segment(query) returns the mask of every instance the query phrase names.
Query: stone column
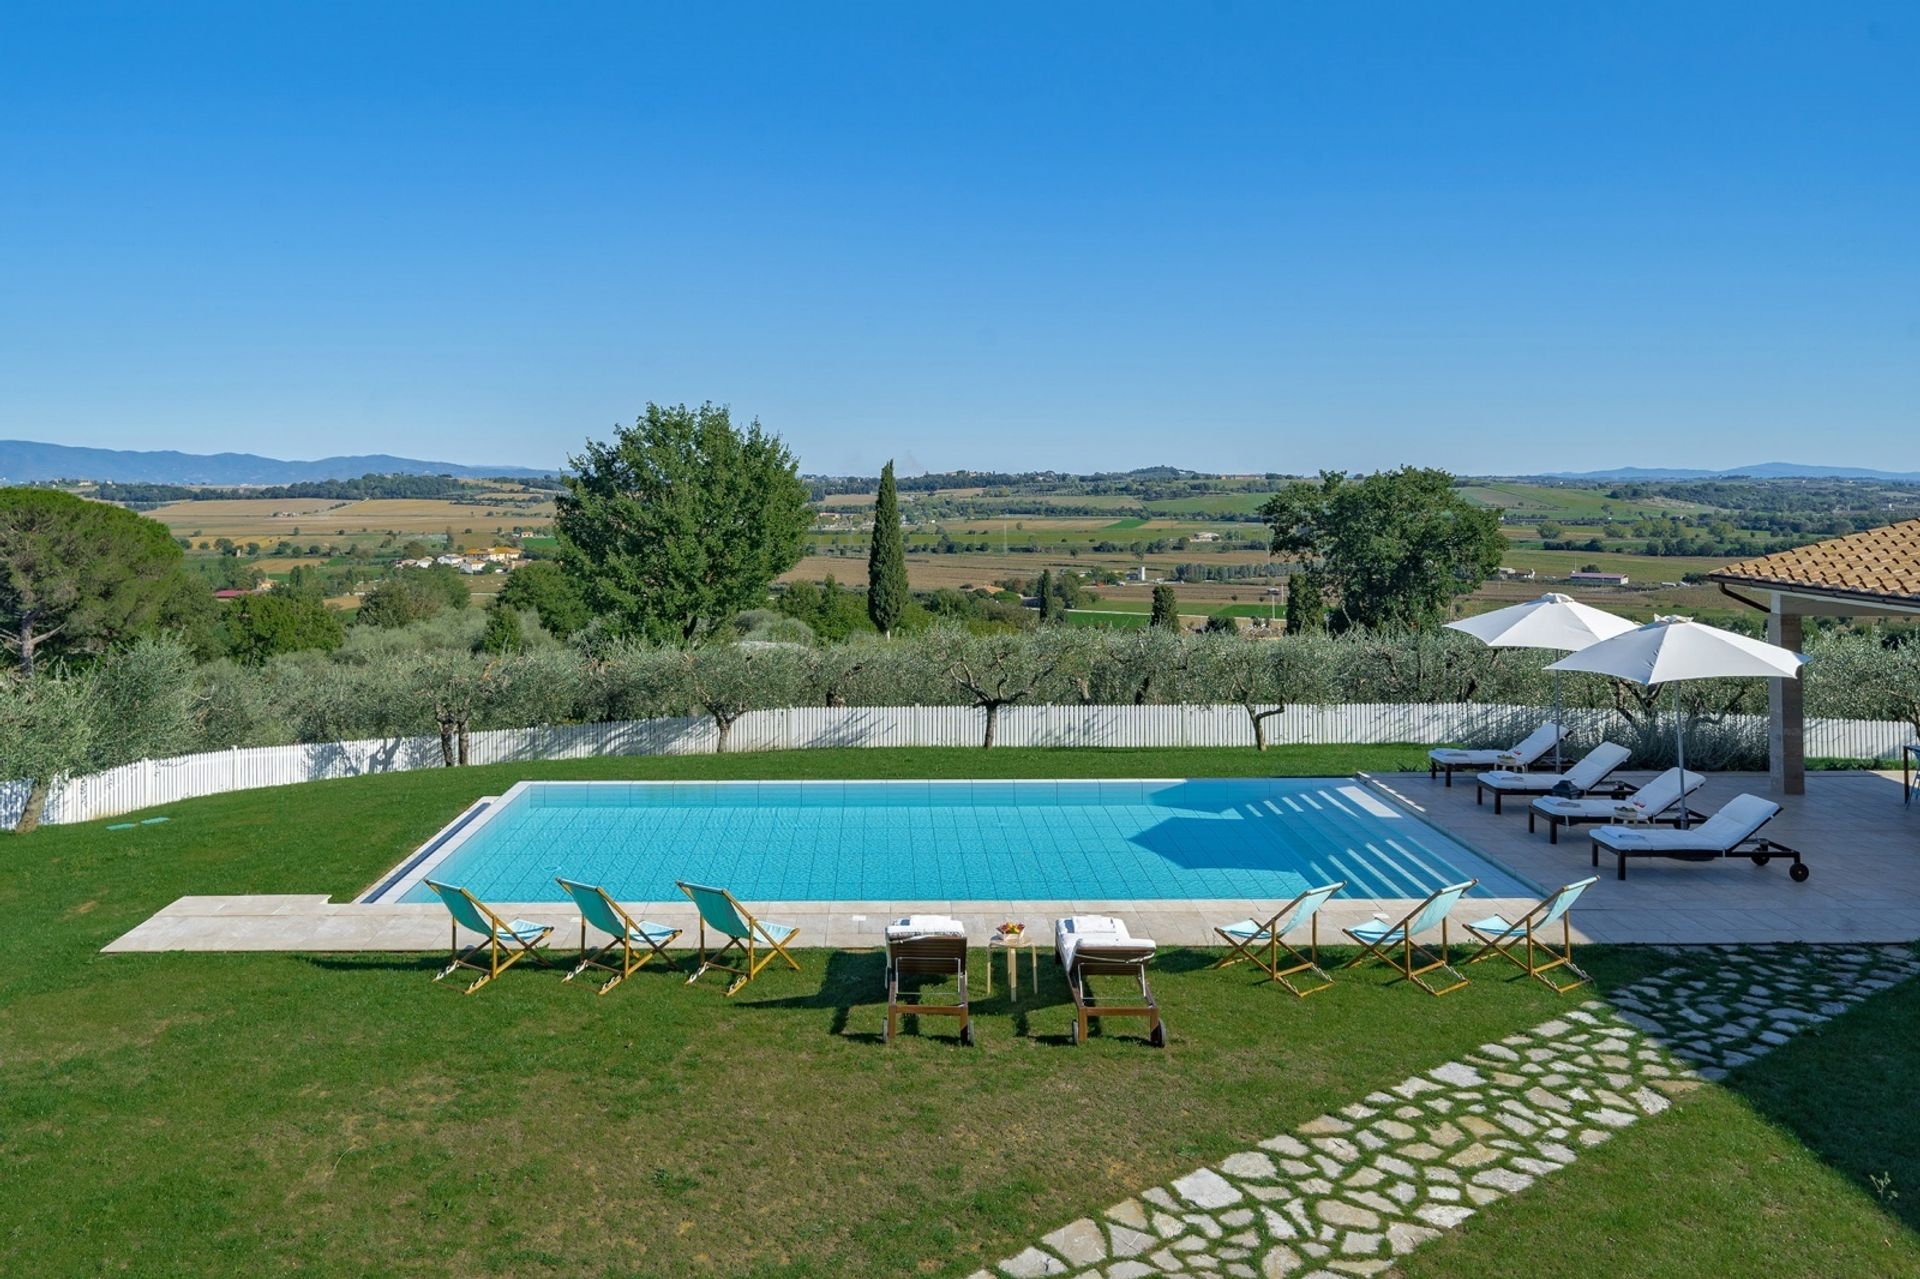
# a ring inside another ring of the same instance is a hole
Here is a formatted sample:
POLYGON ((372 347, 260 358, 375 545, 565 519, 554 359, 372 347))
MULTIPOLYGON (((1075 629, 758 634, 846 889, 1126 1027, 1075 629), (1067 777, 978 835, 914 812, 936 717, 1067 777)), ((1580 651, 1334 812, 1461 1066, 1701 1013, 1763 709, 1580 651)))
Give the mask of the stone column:
MULTIPOLYGON (((1798 679, 1770 679, 1769 684, 1769 757, 1770 787, 1775 798, 1805 794, 1804 730, 1804 700, 1802 682, 1798 679)), ((1804 620, 1802 615, 1783 611, 1783 600, 1776 593, 1768 621, 1768 642, 1799 652, 1804 644, 1804 620)))

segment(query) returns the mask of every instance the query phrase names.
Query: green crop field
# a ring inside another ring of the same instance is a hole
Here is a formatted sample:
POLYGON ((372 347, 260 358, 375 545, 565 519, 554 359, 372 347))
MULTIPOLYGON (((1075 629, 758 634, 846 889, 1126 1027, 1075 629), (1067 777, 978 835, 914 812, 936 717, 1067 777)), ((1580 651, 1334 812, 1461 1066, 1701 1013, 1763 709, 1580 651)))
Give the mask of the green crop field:
POLYGON ((1714 509, 1703 505, 1667 500, 1641 501, 1617 501, 1607 496, 1608 490, 1601 488, 1584 488, 1497 482, 1483 482, 1460 486, 1457 491, 1468 500, 1481 505, 1502 508, 1509 519, 1545 519, 1596 520, 1611 517, 1617 519, 1692 514, 1714 509))
POLYGON ((1237 493, 1209 494, 1144 502, 1146 509, 1160 516, 1197 515, 1225 516, 1230 515, 1256 515, 1272 495, 1266 492, 1241 492, 1237 493))
POLYGON ((1132 629, 1145 627, 1149 621, 1149 615, 1145 612, 1135 612, 1100 609, 1069 610, 1064 616, 1068 624, 1076 626, 1093 626, 1132 629))
POLYGON ((1690 572, 1708 572, 1724 566, 1729 560, 1717 558, 1674 556, 1666 557, 1641 555, 1612 551, 1549 551, 1510 547, 1501 557, 1506 567, 1524 570, 1531 569, 1546 577, 1563 577, 1590 564, 1599 565, 1599 571, 1626 573, 1635 582, 1681 581, 1683 575, 1690 572))

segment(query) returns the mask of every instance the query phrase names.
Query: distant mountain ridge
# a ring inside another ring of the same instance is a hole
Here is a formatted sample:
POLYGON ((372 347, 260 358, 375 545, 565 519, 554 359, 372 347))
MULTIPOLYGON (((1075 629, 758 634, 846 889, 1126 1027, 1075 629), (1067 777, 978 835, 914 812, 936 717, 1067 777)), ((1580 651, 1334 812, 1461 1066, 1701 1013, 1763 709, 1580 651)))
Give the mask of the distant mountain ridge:
POLYGON ((369 474, 448 475, 466 478, 491 477, 532 477, 556 474, 555 470, 514 466, 466 465, 377 454, 328 457, 309 461, 285 460, 244 453, 193 454, 176 451, 119 450, 0 439, 0 484, 72 479, 126 483, 204 484, 225 486, 280 485, 314 481, 354 479, 369 474))
POLYGON ((1896 472, 1860 467, 1812 465, 1782 462, 1770 462, 1716 470, 1682 468, 1628 467, 1582 472, 1561 472, 1541 473, 1539 478, 1588 481, 1677 480, 1718 479, 1736 477, 1763 479, 1796 478, 1861 479, 1892 481, 1920 481, 1920 471, 1896 472))

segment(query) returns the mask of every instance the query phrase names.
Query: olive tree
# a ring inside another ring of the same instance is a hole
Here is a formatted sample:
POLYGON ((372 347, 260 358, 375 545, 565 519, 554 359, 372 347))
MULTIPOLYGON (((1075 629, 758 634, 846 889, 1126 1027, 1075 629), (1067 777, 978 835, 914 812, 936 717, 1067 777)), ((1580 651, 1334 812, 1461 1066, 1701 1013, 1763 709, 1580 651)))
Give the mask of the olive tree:
POLYGON ((31 678, 15 673, 0 679, 0 761, 5 761, 5 780, 26 786, 26 796, 14 832, 24 835, 38 828, 51 788, 66 778, 90 768, 100 733, 107 727, 99 712, 99 686, 91 674, 44 670, 31 678))
POLYGON ((683 654, 692 700, 713 720, 717 735, 716 752, 727 752, 733 726, 741 716, 753 710, 792 706, 797 702, 805 677, 804 648, 792 645, 749 642, 708 645, 683 654))
POLYGON ((1247 715, 1257 751, 1267 749, 1266 721, 1284 713, 1291 704, 1325 702, 1332 686, 1328 646, 1300 639, 1279 642, 1259 640, 1228 632, 1209 632, 1193 640, 1188 678, 1197 700, 1226 701, 1240 705, 1247 715))
POLYGON ((1811 649, 1804 673, 1810 710, 1839 717, 1904 721, 1920 736, 1920 639, 1886 643, 1874 635, 1856 634, 1829 638, 1811 649))
POLYGON ((922 642, 941 655, 948 677, 984 714, 983 748, 991 748, 994 742, 1001 708, 1030 700, 1041 700, 1060 687, 1061 677, 1080 653, 1061 632, 992 632, 978 635, 943 628, 928 634, 922 642))

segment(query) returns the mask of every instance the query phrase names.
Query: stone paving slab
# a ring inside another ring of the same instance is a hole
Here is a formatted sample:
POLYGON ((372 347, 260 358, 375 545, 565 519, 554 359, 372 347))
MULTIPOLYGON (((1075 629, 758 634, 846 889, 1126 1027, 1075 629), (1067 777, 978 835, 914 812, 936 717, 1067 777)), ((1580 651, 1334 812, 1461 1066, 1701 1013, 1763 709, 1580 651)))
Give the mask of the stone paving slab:
MULTIPOLYGON (((110 953, 173 951, 433 951, 447 947, 450 919, 440 904, 332 902, 322 895, 256 896, 182 897, 103 948, 110 953)), ((959 918, 979 946, 1007 919, 1024 921, 1037 945, 1051 947, 1053 919, 1089 911, 1087 902, 1039 901, 748 902, 759 917, 801 928, 798 947, 868 948, 882 946, 885 923, 911 913, 936 913, 959 918)), ((1121 909, 1105 902, 1097 912, 1121 915, 1136 935, 1151 936, 1163 945, 1218 946, 1214 926, 1280 908, 1284 902, 1177 900, 1138 900, 1121 909)), ((1415 905, 1413 901, 1359 899, 1332 903, 1322 913, 1321 940, 1328 945, 1341 940, 1339 927, 1386 915, 1397 918, 1415 905)), ((579 945, 579 918, 569 902, 488 903, 500 914, 555 925, 554 945, 565 948, 579 945)), ((698 919, 689 901, 679 901, 621 903, 635 918, 685 929, 675 946, 693 947, 698 919)), ((1465 918, 1532 908, 1534 900, 1482 898, 1461 907, 1465 918)), ((597 931, 589 929, 589 941, 605 940, 597 931)), ((462 930, 463 945, 478 938, 462 930)))
POLYGON ((1346 1279, 1386 1272, 1397 1258, 1465 1222, 1481 1210, 1567 1167, 1620 1131, 1665 1112, 1677 1097, 1758 1057, 1867 997, 1920 972, 1920 960, 1907 946, 1716 949, 1711 972, 1679 967, 1623 989, 1612 1001, 1586 1000, 1528 1031, 1505 1037, 1181 1177, 1068 1224, 970 1279, 1138 1279, 1166 1275, 1215 1275, 1243 1279, 1346 1279))
MULTIPOLYGON (((1691 802, 1696 811, 1712 813, 1738 793, 1751 793, 1775 799, 1784 809, 1766 828, 1765 835, 1804 852, 1810 876, 1794 884, 1779 859, 1762 868, 1743 858, 1698 862, 1632 858, 1623 882, 1611 857, 1592 866, 1588 825, 1563 830, 1558 844, 1549 844, 1545 826, 1530 834, 1526 803, 1516 803, 1496 817, 1490 803, 1476 806, 1472 778, 1457 778, 1452 789, 1420 773, 1367 775, 1368 784, 1489 859, 1548 889, 1592 874, 1601 877, 1576 909, 1576 925, 1596 941, 1665 943, 1908 942, 1920 940, 1920 805, 1905 806, 1899 773, 1856 770, 1809 773, 1804 796, 1772 796, 1767 774, 1713 773, 1691 802)), ((1629 771, 1622 779, 1638 784, 1653 774, 1629 771)))

